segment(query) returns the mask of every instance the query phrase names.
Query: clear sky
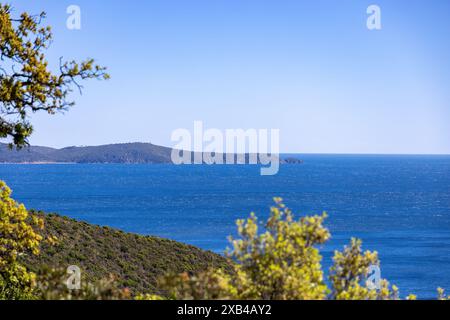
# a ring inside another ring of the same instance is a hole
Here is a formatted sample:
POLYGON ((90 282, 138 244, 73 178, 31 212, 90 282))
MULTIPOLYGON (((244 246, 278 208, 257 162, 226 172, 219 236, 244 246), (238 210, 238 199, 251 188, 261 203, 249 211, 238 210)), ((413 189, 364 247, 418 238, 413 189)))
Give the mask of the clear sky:
POLYGON ((18 13, 24 10, 37 13, 43 10, 48 14, 46 22, 54 28, 54 42, 49 52, 49 60, 55 67, 60 56, 67 59, 93 57, 101 64, 108 66, 112 79, 106 82, 86 81, 83 95, 74 94, 77 105, 64 115, 50 116, 43 114, 33 116, 35 131, 30 143, 57 147, 139 141, 171 146, 171 132, 178 128, 192 129, 194 120, 202 120, 207 128, 279 128, 282 152, 346 153, 450 153, 450 1, 402 0, 304 0, 152 0, 146 1, 22 0, 10 2, 18 13), (382 30, 371 31, 366 28, 367 8, 372 3, 381 7, 382 30), (66 9, 71 3, 81 7, 82 30, 66 29, 66 9))

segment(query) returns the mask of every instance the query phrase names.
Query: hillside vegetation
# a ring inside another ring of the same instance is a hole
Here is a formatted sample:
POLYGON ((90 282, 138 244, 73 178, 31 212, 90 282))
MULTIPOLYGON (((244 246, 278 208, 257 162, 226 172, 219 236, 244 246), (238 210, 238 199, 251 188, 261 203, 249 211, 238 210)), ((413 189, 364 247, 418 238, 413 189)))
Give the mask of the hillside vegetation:
POLYGON ((195 247, 166 239, 152 236, 142 236, 135 234, 123 232, 112 228, 93 225, 57 215, 33 212, 44 218, 45 223, 44 236, 54 236, 58 239, 56 245, 43 244, 39 256, 29 255, 24 256, 24 262, 29 270, 36 272, 45 267, 64 269, 71 265, 77 265, 82 269, 82 279, 92 282, 114 275, 120 287, 128 288, 135 293, 141 292, 160 293, 156 286, 158 278, 169 273, 175 273, 186 272, 194 274, 212 267, 231 270, 226 258, 208 251, 204 251, 195 247))

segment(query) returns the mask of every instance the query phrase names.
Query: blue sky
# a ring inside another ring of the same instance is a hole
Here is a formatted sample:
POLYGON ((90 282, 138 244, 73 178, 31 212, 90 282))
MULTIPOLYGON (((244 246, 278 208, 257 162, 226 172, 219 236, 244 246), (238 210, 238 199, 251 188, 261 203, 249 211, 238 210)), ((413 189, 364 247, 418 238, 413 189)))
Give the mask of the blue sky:
POLYGON ((122 142, 141 141, 171 146, 170 135, 177 128, 192 129, 194 120, 202 120, 206 128, 279 128, 282 152, 336 153, 450 153, 450 1, 314 0, 303 1, 247 0, 183 0, 117 1, 51 0, 29 1, 10 1, 16 11, 47 12, 46 22, 54 28, 54 42, 48 53, 51 64, 55 66, 60 56, 67 59, 93 57, 101 64, 108 66, 112 79, 107 82, 86 82, 83 95, 73 94, 78 105, 63 115, 36 114, 33 118, 36 134, 29 140, 34 144, 61 147, 71 145, 93 145, 122 142), (366 9, 371 4, 380 5, 382 15, 382 30, 371 31, 366 28, 366 9), (82 30, 67 30, 66 25, 66 8, 73 3, 81 7, 82 30))

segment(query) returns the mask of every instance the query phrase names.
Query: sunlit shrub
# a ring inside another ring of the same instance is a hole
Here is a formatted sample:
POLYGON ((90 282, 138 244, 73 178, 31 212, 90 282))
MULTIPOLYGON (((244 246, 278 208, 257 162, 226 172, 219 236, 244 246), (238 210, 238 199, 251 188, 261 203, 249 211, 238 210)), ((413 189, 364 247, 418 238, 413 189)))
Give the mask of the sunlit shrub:
POLYGON ((12 192, 3 181, 0 181, 0 299, 30 298, 36 279, 35 274, 27 270, 22 264, 18 262, 18 257, 22 255, 29 254, 37 255, 39 252, 39 245, 43 238, 37 231, 44 228, 43 220, 36 217, 30 217, 24 205, 16 203, 10 196, 12 192))

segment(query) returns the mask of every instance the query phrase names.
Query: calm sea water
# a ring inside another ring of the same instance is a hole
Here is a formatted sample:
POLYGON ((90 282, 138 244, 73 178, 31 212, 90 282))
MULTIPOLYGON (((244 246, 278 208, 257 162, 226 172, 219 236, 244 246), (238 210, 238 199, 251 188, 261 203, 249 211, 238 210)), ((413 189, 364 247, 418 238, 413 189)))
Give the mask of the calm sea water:
POLYGON ((226 236, 235 233, 235 220, 247 216, 253 210, 259 217, 267 217, 273 196, 281 196, 297 215, 328 212, 329 217, 326 223, 332 233, 332 240, 323 246, 324 266, 330 266, 332 252, 348 243, 352 236, 361 238, 365 249, 377 250, 380 256, 382 276, 399 286, 403 295, 413 292, 424 298, 435 297, 436 287, 441 286, 450 290, 450 156, 356 156, 304 155, 304 165, 284 165, 277 176, 260 176, 258 166, 200 166, 81 164, 73 165, 0 165, 0 179, 5 180, 13 190, 15 199, 25 203, 27 207, 58 213, 97 224, 115 227, 132 232, 162 236, 221 253, 227 245, 226 236))

